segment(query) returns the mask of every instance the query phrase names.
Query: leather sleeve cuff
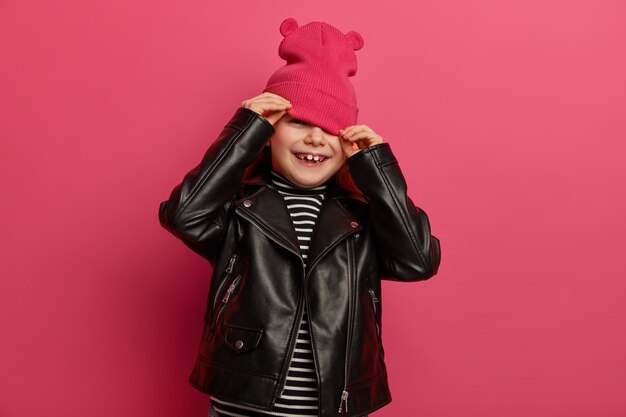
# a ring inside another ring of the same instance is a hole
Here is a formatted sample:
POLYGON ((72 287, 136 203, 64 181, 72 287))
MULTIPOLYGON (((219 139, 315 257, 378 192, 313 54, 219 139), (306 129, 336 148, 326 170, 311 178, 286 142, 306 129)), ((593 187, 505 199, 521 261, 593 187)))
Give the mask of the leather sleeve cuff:
POLYGON ((239 107, 231 119, 228 124, 233 124, 238 127, 242 128, 250 123, 258 125, 258 129, 260 129, 266 133, 268 137, 272 135, 275 131, 274 126, 264 117, 258 113, 254 111, 244 107, 239 107))
POLYGON ((367 195, 370 187, 368 187, 371 179, 371 173, 389 165, 397 164, 398 162, 391 149, 389 143, 380 143, 361 150, 347 159, 347 163, 351 174, 357 186, 367 195))
POLYGON ((347 159, 348 164, 355 164, 360 160, 364 158, 374 158, 374 159, 378 165, 384 165, 388 162, 397 162, 397 161, 392 151, 389 143, 383 142, 369 147, 361 150, 347 159))

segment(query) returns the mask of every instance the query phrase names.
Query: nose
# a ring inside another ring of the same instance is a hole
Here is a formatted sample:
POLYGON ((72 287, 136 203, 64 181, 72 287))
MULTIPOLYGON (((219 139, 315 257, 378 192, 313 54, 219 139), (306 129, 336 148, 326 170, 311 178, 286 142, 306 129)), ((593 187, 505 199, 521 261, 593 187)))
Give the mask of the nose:
POLYGON ((322 146, 326 144, 326 136, 324 132, 320 127, 316 126, 310 126, 309 131, 304 140, 305 143, 310 144, 314 146, 322 146))

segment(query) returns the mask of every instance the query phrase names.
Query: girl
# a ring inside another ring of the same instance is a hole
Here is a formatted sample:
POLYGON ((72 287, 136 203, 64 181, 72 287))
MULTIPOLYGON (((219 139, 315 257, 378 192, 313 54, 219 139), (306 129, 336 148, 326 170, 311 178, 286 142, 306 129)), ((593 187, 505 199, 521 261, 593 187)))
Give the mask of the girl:
POLYGON ((282 41, 278 52, 288 63, 273 74, 262 94, 244 101, 197 166, 192 169, 159 207, 160 224, 212 264, 213 272, 199 352, 189 383, 211 396, 210 416, 363 416, 391 402, 384 359, 381 322, 381 280, 412 281, 425 280, 436 274, 440 261, 440 241, 431 234, 427 215, 407 197, 405 180, 388 143, 366 125, 356 123, 357 109, 354 91, 347 78, 356 73, 355 51, 364 46, 361 36, 355 32, 345 34, 324 22, 313 22, 301 27, 290 17, 281 24, 282 41))

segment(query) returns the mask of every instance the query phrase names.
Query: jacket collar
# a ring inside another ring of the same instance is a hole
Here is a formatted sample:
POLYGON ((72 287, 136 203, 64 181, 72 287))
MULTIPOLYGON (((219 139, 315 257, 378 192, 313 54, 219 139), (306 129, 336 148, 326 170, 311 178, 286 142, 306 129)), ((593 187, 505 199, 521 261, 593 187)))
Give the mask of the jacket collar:
MULTIPOLYGON (((247 178, 242 182, 246 188, 250 188, 243 197, 235 201, 236 211, 247 220, 253 223, 267 236, 300 257, 299 245, 293 224, 283 198, 272 186, 269 171, 253 177, 247 178)), ((350 199, 362 202, 362 198, 338 187, 334 179, 328 180, 324 201, 316 222, 310 246, 307 266, 311 266, 330 248, 348 236, 361 230, 362 226, 358 220, 348 211, 345 205, 350 199)))

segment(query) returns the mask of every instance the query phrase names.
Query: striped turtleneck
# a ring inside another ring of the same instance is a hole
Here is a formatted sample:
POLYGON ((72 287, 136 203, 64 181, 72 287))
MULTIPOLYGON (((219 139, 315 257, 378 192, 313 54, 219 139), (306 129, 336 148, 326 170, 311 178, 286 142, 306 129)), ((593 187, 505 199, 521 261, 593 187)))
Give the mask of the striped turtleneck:
POLYGON ((316 220, 321 208, 326 188, 325 184, 317 187, 309 188, 301 188, 296 186, 276 171, 272 171, 272 183, 276 189, 283 197, 292 220, 295 229, 304 263, 306 268, 307 264, 308 252, 316 220))
MULTIPOLYGON (((318 380, 311 347, 308 320, 308 313, 305 308, 299 327, 296 343, 290 363, 285 384, 283 391, 277 399, 273 409, 269 411, 262 410, 248 406, 243 406, 214 397, 211 398, 211 404, 220 415, 242 417, 278 416, 283 417, 318 417, 318 380)), ((302 258, 306 269, 309 249, 314 227, 323 202, 326 185, 310 188, 301 188, 291 182, 278 172, 271 170, 271 186, 282 195, 291 218, 297 237, 302 258)))

